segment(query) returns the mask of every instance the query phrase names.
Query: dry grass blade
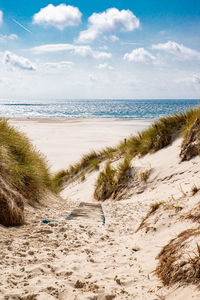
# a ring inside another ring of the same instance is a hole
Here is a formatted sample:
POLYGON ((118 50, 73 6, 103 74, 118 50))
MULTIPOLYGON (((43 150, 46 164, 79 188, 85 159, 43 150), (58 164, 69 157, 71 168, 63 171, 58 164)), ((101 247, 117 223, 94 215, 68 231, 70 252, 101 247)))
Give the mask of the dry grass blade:
POLYGON ((197 248, 197 253, 187 250, 191 247, 193 241, 195 247, 195 238, 200 238, 200 229, 192 229, 184 231, 175 238, 170 241, 161 251, 157 258, 159 259, 159 263, 155 271, 155 272, 162 281, 164 285, 169 285, 177 283, 182 284, 200 284, 200 247, 196 242, 197 248))
POLYGON ((146 215, 142 220, 139 226, 136 231, 137 232, 143 228, 147 226, 147 222, 146 222, 150 216, 156 212, 159 208, 162 204, 163 206, 163 202, 155 202, 157 203, 153 203, 150 207, 150 208, 149 212, 146 215))
POLYGON ((199 192, 199 188, 195 185, 193 186, 191 191, 193 196, 197 193, 199 192))

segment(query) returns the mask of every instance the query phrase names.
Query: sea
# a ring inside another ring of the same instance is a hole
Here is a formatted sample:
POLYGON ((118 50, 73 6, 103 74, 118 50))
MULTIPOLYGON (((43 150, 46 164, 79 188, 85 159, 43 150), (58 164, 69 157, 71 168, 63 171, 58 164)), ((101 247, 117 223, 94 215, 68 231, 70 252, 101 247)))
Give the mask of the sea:
POLYGON ((198 107, 200 104, 200 100, 184 99, 185 100, 177 99, 161 99, 151 100, 147 99, 143 100, 128 100, 124 99, 118 100, 114 99, 90 100, 75 100, 63 100, 41 101, 24 101, 0 100, 0 116, 8 118, 10 117, 31 118, 95 118, 118 119, 155 119, 182 111, 185 111, 192 107, 198 107))

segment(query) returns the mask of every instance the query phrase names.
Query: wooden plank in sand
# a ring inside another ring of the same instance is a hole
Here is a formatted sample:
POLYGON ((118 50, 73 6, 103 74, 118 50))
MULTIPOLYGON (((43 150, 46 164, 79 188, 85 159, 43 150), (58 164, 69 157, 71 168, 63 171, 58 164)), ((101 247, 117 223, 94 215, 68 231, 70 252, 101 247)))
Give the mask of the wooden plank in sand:
POLYGON ((73 210, 66 218, 66 220, 79 219, 90 219, 98 221, 102 221, 104 225, 105 223, 105 217, 103 212, 102 205, 99 203, 91 203, 81 202, 78 207, 73 210))

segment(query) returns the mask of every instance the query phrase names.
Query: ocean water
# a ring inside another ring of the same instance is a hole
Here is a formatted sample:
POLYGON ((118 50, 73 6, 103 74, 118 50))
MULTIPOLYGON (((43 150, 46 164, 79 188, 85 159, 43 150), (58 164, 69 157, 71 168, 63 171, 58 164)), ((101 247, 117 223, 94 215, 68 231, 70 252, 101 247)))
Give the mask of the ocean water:
POLYGON ((0 100, 0 116, 7 117, 22 117, 31 118, 35 117, 40 118, 110 118, 116 119, 120 118, 131 119, 156 119, 163 116, 187 110, 188 108, 200 105, 200 100, 150 100, 145 100, 59 100, 44 102, 46 101, 34 101, 30 102, 22 101, 0 100))

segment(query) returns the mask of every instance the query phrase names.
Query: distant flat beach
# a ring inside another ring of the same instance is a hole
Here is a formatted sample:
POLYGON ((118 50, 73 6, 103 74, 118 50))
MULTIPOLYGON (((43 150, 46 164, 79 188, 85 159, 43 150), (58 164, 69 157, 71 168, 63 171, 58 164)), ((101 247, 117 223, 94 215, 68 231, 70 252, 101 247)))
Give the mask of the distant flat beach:
POLYGON ((82 155, 87 153, 92 150, 100 150, 104 147, 116 145, 125 138, 142 130, 149 126, 152 120, 144 119, 99 119, 66 119, 44 118, 14 118, 9 119, 9 123, 17 128, 26 134, 39 151, 41 151, 47 158, 51 171, 55 172, 61 169, 66 168, 71 164, 79 160, 82 155))

